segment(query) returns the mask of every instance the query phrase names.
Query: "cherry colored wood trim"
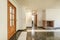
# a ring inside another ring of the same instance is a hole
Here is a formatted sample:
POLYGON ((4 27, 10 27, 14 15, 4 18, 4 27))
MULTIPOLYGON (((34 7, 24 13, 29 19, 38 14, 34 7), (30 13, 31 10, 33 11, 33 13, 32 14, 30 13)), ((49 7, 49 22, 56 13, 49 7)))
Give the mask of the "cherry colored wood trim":
POLYGON ((35 27, 37 27, 37 14, 36 14, 34 19, 35 21, 35 27))

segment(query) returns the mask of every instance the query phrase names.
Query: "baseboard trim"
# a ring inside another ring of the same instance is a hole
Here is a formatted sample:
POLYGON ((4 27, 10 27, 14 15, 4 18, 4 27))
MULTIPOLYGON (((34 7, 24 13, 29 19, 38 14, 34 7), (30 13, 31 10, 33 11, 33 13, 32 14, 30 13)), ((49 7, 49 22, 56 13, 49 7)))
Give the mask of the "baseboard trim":
MULTIPOLYGON (((45 29, 43 26, 37 26, 37 28, 40 28, 45 29)), ((26 29, 29 28, 33 28, 31 27, 26 27, 26 29)))
POLYGON ((28 28, 33 28, 31 27, 25 27, 28 28))
POLYGON ((38 28, 46 29, 43 27, 43 26, 38 26, 38 28))

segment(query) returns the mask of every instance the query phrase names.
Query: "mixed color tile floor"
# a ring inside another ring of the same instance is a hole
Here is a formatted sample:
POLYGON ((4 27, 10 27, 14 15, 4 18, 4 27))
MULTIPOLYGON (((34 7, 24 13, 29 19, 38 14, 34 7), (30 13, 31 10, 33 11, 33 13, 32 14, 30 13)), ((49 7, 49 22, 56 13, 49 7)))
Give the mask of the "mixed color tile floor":
POLYGON ((10 40, 60 40, 60 32, 56 31, 57 32, 39 32, 38 29, 36 33, 36 31, 32 33, 32 29, 31 31, 27 31, 31 29, 27 29, 26 31, 18 31, 13 37, 12 36, 10 40))

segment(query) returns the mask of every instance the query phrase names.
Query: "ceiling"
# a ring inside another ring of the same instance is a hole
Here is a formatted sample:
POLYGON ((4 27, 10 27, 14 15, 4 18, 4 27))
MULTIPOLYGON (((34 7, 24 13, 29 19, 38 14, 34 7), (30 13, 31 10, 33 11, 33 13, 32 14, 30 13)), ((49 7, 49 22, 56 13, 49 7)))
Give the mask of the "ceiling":
POLYGON ((19 4, 28 8, 33 9, 45 9, 50 7, 56 4, 56 3, 60 2, 60 0, 16 0, 19 4))

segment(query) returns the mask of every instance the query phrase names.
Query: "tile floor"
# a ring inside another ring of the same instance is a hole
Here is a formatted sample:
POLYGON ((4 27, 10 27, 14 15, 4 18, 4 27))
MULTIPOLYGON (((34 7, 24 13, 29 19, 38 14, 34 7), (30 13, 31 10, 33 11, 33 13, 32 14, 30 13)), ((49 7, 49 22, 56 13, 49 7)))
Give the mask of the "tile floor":
MULTIPOLYGON (((41 32, 37 30, 37 32, 35 31, 32 35, 32 31, 25 30, 27 31, 19 31, 14 35, 16 36, 14 36, 9 40, 60 40, 60 32, 41 32)), ((29 30, 30 30, 30 29, 29 28, 29 30)))
POLYGON ((17 39, 20 40, 60 40, 60 35, 59 37, 60 32, 35 32, 35 35, 33 37, 31 32, 22 32, 19 38, 17 39))

